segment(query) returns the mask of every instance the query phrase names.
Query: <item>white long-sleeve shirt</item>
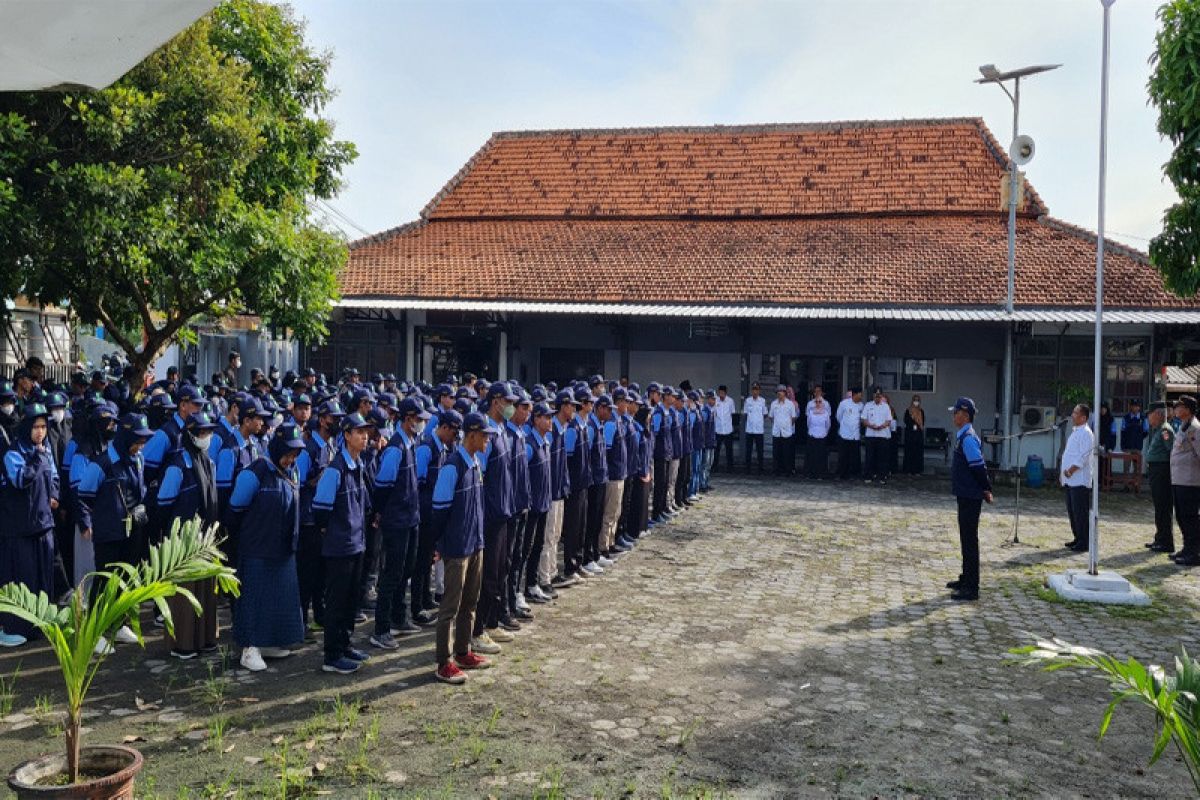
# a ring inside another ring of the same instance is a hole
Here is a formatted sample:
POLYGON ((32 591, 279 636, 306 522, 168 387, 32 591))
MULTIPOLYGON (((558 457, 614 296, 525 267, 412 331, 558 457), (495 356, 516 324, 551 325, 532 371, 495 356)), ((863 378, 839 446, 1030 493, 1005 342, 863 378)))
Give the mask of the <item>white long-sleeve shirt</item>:
POLYGON ((859 402, 855 402, 852 398, 844 398, 839 405, 836 413, 839 425, 839 438, 854 442, 861 438, 861 431, 860 422, 863 405, 859 402))
POLYGON ((745 420, 745 434, 764 434, 764 422, 767 412, 767 406, 765 398, 751 396, 744 399, 743 413, 745 420))
POLYGON ((864 435, 868 438, 891 438, 891 425, 893 418, 889 404, 872 402, 865 405, 861 414, 862 419, 867 423, 864 435), (871 425, 882 425, 883 427, 879 429, 872 428, 871 425))
POLYGON ((798 416, 798 409, 794 402, 786 398, 782 400, 777 399, 771 402, 769 413, 772 419, 772 437, 791 437, 795 431, 795 420, 798 416))
POLYGON ((718 397, 713 408, 714 421, 715 427, 715 433, 719 435, 733 434, 733 416, 735 409, 734 400, 730 397, 726 396, 724 399, 718 397))
POLYGON ((1060 478, 1062 485, 1076 487, 1088 487, 1092 486, 1091 459, 1094 442, 1093 433, 1085 423, 1074 428, 1063 451, 1060 468, 1060 478), (1066 471, 1073 466, 1078 468, 1071 476, 1067 476, 1066 471))
POLYGON ((827 436, 830 430, 832 422, 832 409, 828 401, 821 397, 819 407, 815 398, 807 403, 806 410, 807 431, 810 438, 822 439, 827 436))

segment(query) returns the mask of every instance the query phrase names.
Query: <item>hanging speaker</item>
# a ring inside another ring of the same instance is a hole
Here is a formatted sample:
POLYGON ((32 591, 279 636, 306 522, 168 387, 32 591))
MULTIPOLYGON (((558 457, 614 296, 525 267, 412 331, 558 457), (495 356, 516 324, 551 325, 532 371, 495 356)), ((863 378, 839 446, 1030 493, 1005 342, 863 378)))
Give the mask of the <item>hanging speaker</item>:
POLYGON ((1009 153, 1014 163, 1020 166, 1027 164, 1031 161, 1035 153, 1035 145, 1034 140, 1030 136, 1022 134, 1016 137, 1010 145, 1009 153))

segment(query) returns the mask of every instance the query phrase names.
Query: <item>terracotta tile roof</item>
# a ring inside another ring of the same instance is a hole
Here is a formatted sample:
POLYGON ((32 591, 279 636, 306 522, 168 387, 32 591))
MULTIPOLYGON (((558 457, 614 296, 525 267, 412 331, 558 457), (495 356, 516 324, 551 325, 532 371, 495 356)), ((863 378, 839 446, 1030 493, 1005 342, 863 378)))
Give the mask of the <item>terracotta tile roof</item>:
MULTIPOLYGON (((840 218, 705 220, 440 220, 417 223, 356 243, 340 281, 345 297, 711 304, 1001 306, 1006 290, 1006 223, 1002 214, 983 215, 859 216, 840 218)), ((1090 308, 1094 303, 1094 235, 1056 220, 1021 218, 1018 231, 1016 299, 1020 307, 1090 308)), ((1158 274, 1140 253, 1114 244, 1106 257, 1106 303, 1113 309, 1195 309, 1198 305, 1165 292, 1158 274)))
MULTIPOLYGON (((979 118, 717 127, 508 132, 495 134, 426 207, 421 217, 432 220, 472 218, 628 218, 777 217, 893 213, 996 212, 1008 157, 979 118)), ((1045 207, 1031 188, 1030 215, 1045 213, 1045 207)))

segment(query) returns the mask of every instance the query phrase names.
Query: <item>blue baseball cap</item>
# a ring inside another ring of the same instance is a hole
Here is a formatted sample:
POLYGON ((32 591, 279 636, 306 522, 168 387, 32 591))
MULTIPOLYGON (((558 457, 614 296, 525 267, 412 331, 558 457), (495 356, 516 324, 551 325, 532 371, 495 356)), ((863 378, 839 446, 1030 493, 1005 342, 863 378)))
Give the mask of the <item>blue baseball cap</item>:
POLYGON ((193 384, 185 384, 179 388, 177 393, 176 402, 190 402, 199 404, 203 403, 205 399, 200 391, 193 384))
POLYGON ((347 431, 371 427, 375 424, 365 419, 360 413, 353 413, 342 417, 339 428, 343 431, 347 431))
POLYGON ((412 397, 402 400, 398 407, 397 412, 400 417, 406 417, 412 414, 416 414, 419 418, 425 420, 429 419, 431 415, 420 401, 412 397))
POLYGON ((448 409, 439 413, 438 418, 438 424, 448 426, 457 430, 462 428, 464 421, 463 416, 453 409, 448 409))
POLYGON ((597 408, 602 407, 611 407, 613 402, 611 397, 606 394, 600 394, 595 400, 595 404, 597 408))
POLYGON ((463 433, 483 432, 489 435, 494 435, 497 431, 490 426, 487 419, 483 414, 476 412, 471 412, 465 416, 462 426, 463 433))
POLYGON ((279 446, 290 450, 305 449, 306 444, 298 427, 293 423, 288 423, 280 426, 272 439, 281 443, 279 446))
POLYGON ((554 412, 548 404, 544 402, 539 402, 534 405, 531 413, 533 417, 548 416, 552 416, 554 412))
POLYGON ((563 389, 556 394, 554 400, 555 407, 560 407, 567 404, 578 405, 574 393, 567 389, 563 389))
POLYGON ((318 416, 330 415, 336 417, 344 417, 345 413, 337 400, 327 400, 318 410, 318 416))
POLYGON ((515 402, 521 398, 506 381, 497 381, 489 386, 486 395, 488 401, 500 398, 515 402))
POLYGON ((199 431, 209 431, 217 427, 217 423, 206 413, 202 411, 190 415, 185 422, 185 430, 190 433, 195 433, 199 431))
POLYGON ((953 406, 947 410, 954 412, 961 410, 966 411, 972 420, 976 413, 976 405, 972 399, 964 396, 958 398, 953 406))
POLYGON ((148 438, 153 436, 153 431, 149 428, 147 418, 145 415, 138 413, 127 413, 120 418, 119 427, 132 436, 142 438, 148 438))
POLYGON ((595 400, 589 389, 581 387, 576 390, 574 394, 575 402, 580 405, 587 403, 593 403, 595 400))

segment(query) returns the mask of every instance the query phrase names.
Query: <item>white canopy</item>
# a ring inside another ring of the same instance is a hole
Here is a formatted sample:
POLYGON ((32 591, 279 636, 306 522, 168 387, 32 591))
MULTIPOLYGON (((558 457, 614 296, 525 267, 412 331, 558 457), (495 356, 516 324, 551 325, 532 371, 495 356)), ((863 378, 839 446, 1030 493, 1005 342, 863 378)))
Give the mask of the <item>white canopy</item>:
POLYGON ((100 89, 114 82, 153 51, 214 7, 218 0, 0 0, 0 91, 66 90, 81 87, 100 89))

